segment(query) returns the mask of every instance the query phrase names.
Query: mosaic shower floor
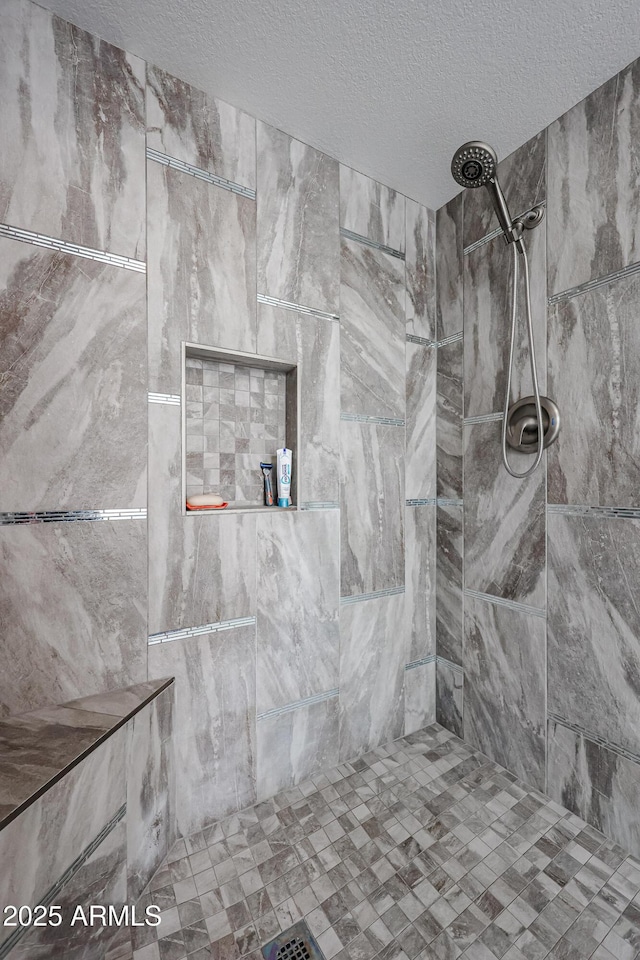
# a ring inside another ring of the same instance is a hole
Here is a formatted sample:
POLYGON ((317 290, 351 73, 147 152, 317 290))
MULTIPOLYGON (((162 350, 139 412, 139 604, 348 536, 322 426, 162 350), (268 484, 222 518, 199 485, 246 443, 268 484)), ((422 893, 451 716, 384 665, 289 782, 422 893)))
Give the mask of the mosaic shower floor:
POLYGON ((327 960, 447 960, 462 957, 472 960, 540 960, 632 960, 640 955, 640 862, 570 812, 522 783, 437 724, 319 775, 314 779, 229 818, 177 844, 152 881, 141 904, 158 903, 163 911, 158 941, 154 928, 141 928, 130 949, 110 952, 109 959, 160 960, 261 960, 260 946, 304 916, 327 960))

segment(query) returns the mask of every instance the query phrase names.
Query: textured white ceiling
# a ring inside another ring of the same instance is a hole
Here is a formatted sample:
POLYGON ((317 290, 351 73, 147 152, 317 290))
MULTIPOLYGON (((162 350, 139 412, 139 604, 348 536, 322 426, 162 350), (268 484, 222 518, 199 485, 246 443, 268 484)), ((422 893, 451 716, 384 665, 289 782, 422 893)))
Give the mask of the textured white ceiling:
POLYGON ((177 0, 46 0, 41 4, 82 27, 150 61, 435 209, 459 191, 448 173, 452 151, 467 139, 486 139, 503 158, 640 54, 640 3, 636 0, 373 0, 177 0))

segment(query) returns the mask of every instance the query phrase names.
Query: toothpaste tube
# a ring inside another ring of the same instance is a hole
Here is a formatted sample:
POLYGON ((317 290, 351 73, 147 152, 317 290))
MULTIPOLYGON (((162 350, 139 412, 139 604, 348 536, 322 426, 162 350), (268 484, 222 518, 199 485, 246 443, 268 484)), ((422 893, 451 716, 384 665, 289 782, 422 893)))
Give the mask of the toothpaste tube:
POLYGON ((278 507, 286 507, 290 506, 290 498, 292 467, 292 454, 290 449, 286 448, 282 448, 277 451, 277 473, 278 507))
POLYGON ((273 467, 272 463, 262 463, 261 461, 260 465, 264 478, 264 491, 265 505, 270 506, 274 505, 272 478, 272 471, 273 467))

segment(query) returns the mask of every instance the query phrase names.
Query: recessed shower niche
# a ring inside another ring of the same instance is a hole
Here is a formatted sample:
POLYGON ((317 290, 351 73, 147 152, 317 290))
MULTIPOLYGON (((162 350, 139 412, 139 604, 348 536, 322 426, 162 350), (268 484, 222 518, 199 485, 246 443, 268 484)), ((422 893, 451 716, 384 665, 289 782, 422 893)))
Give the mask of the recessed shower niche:
POLYGON ((293 459, 291 509, 295 509, 298 465, 297 460, 298 401, 299 387, 296 365, 278 359, 185 343, 183 350, 183 509, 186 513, 186 497, 196 494, 212 494, 222 497, 229 505, 224 511, 212 510, 211 514, 226 513, 233 509, 282 509, 275 506, 266 508, 264 502, 264 478, 260 466, 261 462, 273 463, 272 481, 276 498, 276 451, 285 446, 291 449, 293 459))

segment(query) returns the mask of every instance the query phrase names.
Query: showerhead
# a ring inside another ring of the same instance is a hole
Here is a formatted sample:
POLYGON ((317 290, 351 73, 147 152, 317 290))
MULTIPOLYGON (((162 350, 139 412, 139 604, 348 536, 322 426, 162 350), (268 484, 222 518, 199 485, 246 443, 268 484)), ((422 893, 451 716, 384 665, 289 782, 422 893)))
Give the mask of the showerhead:
POLYGON ((464 144, 455 152, 451 164, 451 174, 458 184, 466 188, 475 188, 485 185, 495 177, 497 165, 497 156, 494 150, 487 144, 479 141, 471 141, 464 144))

